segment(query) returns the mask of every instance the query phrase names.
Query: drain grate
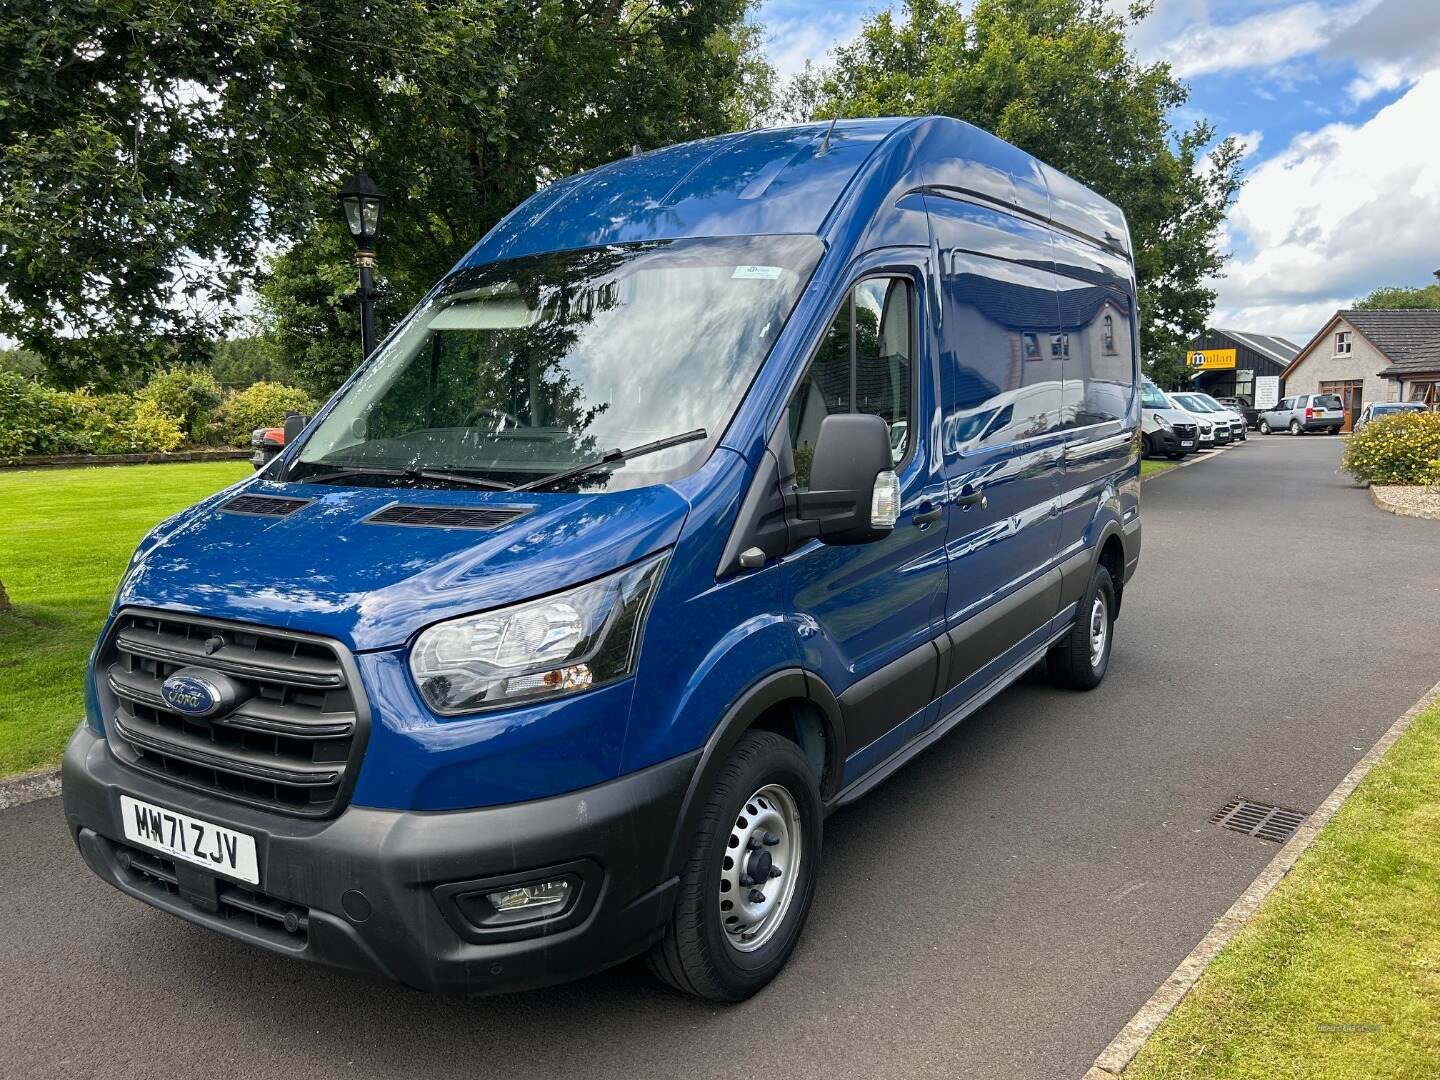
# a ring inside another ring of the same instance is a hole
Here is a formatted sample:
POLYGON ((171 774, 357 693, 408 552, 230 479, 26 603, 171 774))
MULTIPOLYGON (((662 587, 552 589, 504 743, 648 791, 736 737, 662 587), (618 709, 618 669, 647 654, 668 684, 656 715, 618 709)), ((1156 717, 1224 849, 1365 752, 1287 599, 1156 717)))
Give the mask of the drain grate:
POLYGON ((1251 836, 1283 844, 1291 838, 1305 819, 1305 814, 1294 810, 1253 802, 1237 797, 1229 802, 1212 816, 1210 821, 1222 827, 1251 836))

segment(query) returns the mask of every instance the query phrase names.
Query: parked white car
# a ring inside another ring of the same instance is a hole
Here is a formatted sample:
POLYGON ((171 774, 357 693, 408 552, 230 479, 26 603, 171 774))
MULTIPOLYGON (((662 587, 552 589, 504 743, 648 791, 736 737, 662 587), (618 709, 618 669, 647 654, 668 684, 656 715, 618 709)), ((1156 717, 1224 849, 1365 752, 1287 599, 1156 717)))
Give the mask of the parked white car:
POLYGON ((1231 435, 1229 423, 1219 423, 1219 418, 1206 411, 1190 408, 1182 402, 1179 394, 1167 394, 1167 399, 1173 408, 1187 415, 1198 426, 1198 445, 1200 449, 1212 449, 1219 445, 1228 445, 1231 435))
POLYGON ((1226 425, 1232 440, 1243 441, 1247 439, 1248 425, 1244 415, 1222 405, 1208 394, 1192 391, 1178 393, 1173 395, 1188 411, 1206 416, 1218 425, 1226 425))

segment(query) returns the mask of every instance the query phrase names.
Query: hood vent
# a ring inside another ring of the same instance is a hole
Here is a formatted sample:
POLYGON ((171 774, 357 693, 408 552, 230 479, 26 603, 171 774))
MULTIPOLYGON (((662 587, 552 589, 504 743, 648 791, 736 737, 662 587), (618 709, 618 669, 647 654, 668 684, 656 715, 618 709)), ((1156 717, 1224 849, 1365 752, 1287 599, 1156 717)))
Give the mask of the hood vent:
POLYGON ((442 527, 493 530, 529 512, 530 507, 493 507, 489 508, 395 504, 380 511, 365 520, 371 524, 419 527, 442 527))
POLYGON ((240 495, 225 502, 218 508, 221 512, 270 517, 281 517, 286 516, 307 505, 314 500, 299 498, 253 495, 240 495))

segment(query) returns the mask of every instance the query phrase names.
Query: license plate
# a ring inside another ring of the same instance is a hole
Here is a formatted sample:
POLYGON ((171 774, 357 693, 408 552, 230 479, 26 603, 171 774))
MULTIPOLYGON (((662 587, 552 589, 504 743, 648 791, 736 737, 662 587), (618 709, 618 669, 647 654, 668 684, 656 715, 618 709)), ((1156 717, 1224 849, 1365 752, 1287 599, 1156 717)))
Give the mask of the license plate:
POLYGON ((246 834, 121 794, 120 800, 124 835, 127 840, 191 864, 253 884, 259 884, 255 839, 246 834))
POLYGON ((1179 445, 1183 448, 1188 448, 1194 446, 1194 440, 1181 440, 1179 445))

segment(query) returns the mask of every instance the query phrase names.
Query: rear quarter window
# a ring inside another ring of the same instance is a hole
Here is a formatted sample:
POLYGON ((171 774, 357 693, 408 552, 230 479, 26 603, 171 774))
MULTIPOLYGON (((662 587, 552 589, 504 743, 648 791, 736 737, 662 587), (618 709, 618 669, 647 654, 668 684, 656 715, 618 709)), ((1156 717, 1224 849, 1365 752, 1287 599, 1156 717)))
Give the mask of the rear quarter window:
POLYGON ((1317 395, 1314 400, 1315 407, 1330 409, 1338 409, 1342 407, 1342 403, 1339 395, 1317 395))

